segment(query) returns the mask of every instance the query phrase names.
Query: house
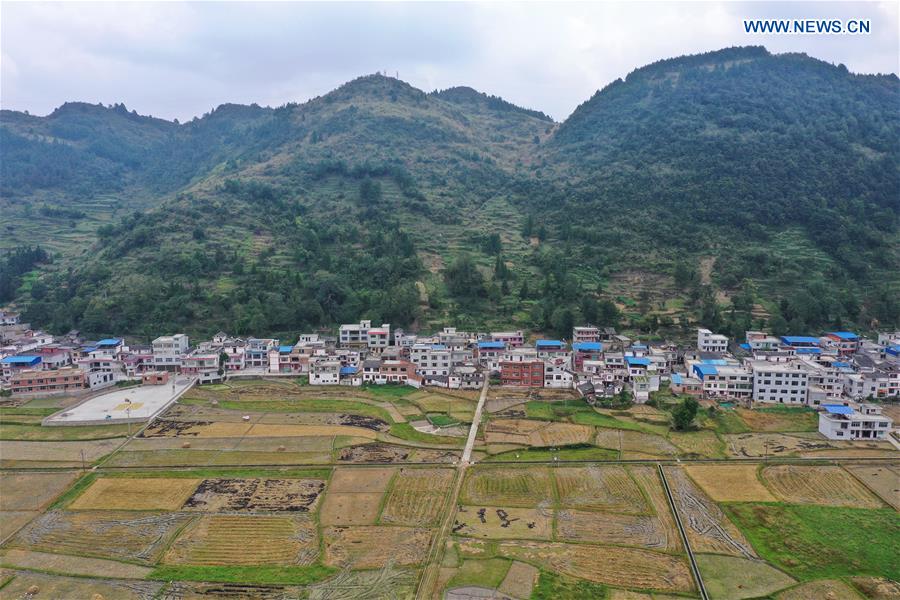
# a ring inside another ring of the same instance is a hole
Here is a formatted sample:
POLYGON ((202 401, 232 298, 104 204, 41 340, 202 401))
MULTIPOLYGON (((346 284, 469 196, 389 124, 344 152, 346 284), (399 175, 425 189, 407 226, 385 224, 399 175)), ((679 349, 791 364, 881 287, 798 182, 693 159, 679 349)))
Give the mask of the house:
POLYGON ((244 370, 246 363, 246 350, 247 344, 242 338, 230 338, 223 341, 220 351, 226 355, 226 359, 224 365, 226 371, 235 371, 244 370))
POLYGON ((626 356, 624 358, 624 362, 627 368, 627 375, 630 380, 636 377, 646 377, 651 364, 649 357, 626 356))
POLYGON ((416 343, 410 350, 410 360, 416 367, 419 374, 425 376, 431 376, 436 375, 445 376, 449 375, 451 364, 452 366, 452 351, 442 344, 432 344, 416 343))
POLYGON ((152 364, 154 369, 158 370, 177 371, 181 369, 183 356, 187 354, 189 349, 189 339, 187 335, 183 334, 177 334, 169 336, 160 336, 153 340, 151 345, 153 357, 152 364))
POLYGON ((482 366, 492 372, 499 372, 500 369, 499 364, 503 354, 507 351, 507 346, 505 342, 495 341, 479 341, 476 346, 475 353, 475 357, 482 366))
POLYGON ((165 371, 149 371, 142 374, 141 381, 142 385, 166 385, 169 381, 169 372, 165 371))
POLYGON ((219 353, 214 351, 200 351, 198 350, 183 357, 182 362, 181 372, 192 377, 196 377, 199 384, 217 383, 222 381, 222 375, 219 374, 220 362, 219 353))
POLYGON ((516 361, 510 360, 501 360, 500 367, 501 381, 502 385, 528 387, 543 387, 544 383, 544 370, 545 364, 543 360, 533 359, 516 361))
POLYGON ((269 353, 278 347, 278 340, 266 338, 251 338, 247 338, 244 353, 245 368, 250 369, 261 369, 268 370, 269 366, 269 353))
POLYGON ((811 349, 820 349, 821 340, 818 338, 810 336, 781 336, 781 342, 783 346, 791 348, 795 350, 806 348, 811 349))
POLYGON ((723 353, 727 352, 729 339, 725 336, 720 334, 714 334, 710 329, 700 328, 697 331, 697 349, 703 352, 718 352, 723 353))
POLYGON ((37 370, 42 361, 42 357, 38 355, 19 355, 15 356, 7 356, 0 360, 0 367, 3 377, 9 379, 16 373, 27 371, 37 370))
POLYGON ((843 374, 844 388, 844 394, 850 398, 859 400, 866 398, 890 398, 900 396, 900 365, 886 363, 877 367, 871 368, 855 373, 843 374))
POLYGON ((490 341, 505 342, 510 348, 516 348, 524 344, 524 333, 520 330, 515 331, 497 332, 490 332, 490 341))
POLYGON ((410 385, 414 387, 421 387, 423 379, 416 373, 416 366, 413 362, 392 360, 370 359, 363 361, 362 380, 367 383, 384 384, 410 385))
POLYGON ((379 328, 374 329, 375 340, 371 346, 369 342, 370 330, 373 330, 372 324, 371 320, 362 320, 357 324, 344 324, 339 327, 338 341, 341 346, 347 348, 369 348, 377 351, 389 345, 390 335, 390 324, 384 324, 379 328))
POLYGON ((570 389, 574 386, 574 375, 569 368, 569 360, 562 358, 544 360, 544 381, 543 386, 547 388, 570 389))
POLYGON ((809 389, 809 370, 799 361, 788 363, 776 363, 765 361, 750 361, 746 363, 750 368, 753 378, 753 386, 752 397, 755 402, 764 403, 791 404, 804 405, 808 403, 809 389))
POLYGON ((590 343, 600 343, 600 329, 594 326, 588 325, 586 326, 577 326, 573 328, 572 340, 573 344, 590 343))
POLYGON ((30 394, 34 393, 47 394, 73 392, 84 390, 87 386, 86 375, 83 370, 73 367, 65 367, 57 370, 22 370, 13 374, 10 380, 10 388, 13 394, 30 394))
POLYGON ((752 397, 753 389, 752 374, 745 366, 701 364, 693 364, 693 372, 702 383, 703 395, 710 398, 723 398, 746 399, 752 397))
POLYGON ((309 364, 309 381, 310 385, 338 385, 340 382, 340 373, 342 365, 340 361, 327 359, 312 360, 309 364))
POLYGON ((49 345, 40 347, 34 350, 33 354, 41 357, 41 368, 45 370, 56 370, 72 364, 71 352, 68 350, 55 345, 49 345))
POLYGON ((379 353, 385 349, 390 345, 390 324, 384 324, 379 328, 372 328, 368 330, 367 341, 367 347, 371 353, 379 353))
POLYGON ((573 367, 576 371, 581 369, 586 360, 595 361, 601 360, 603 356, 603 345, 599 342, 573 342, 572 362, 573 367))
POLYGON ((14 326, 20 324, 20 314, 17 312, 11 311, 7 309, 0 309, 0 326, 14 326))
POLYGON ((479 389, 484 385, 485 375, 476 365, 470 363, 461 365, 454 366, 447 378, 447 387, 451 389, 479 389))
POLYGON ((673 373, 670 377, 670 389, 675 394, 684 394, 694 396, 700 396, 703 392, 702 382, 698 378, 679 373, 673 373))
POLYGON ((752 352, 762 350, 776 350, 781 346, 781 342, 779 338, 772 336, 765 332, 757 331, 745 331, 746 341, 746 350, 752 352))
POLYGON ((570 354, 567 348, 567 344, 563 341, 559 340, 546 340, 542 339, 536 341, 535 346, 537 352, 538 358, 545 360, 562 359, 569 360, 570 354))
POLYGON ((853 406, 842 404, 824 404, 819 415, 819 432, 827 438, 835 440, 878 439, 886 439, 892 428, 892 420, 882 415, 882 410, 880 406, 869 404, 861 404, 853 406))
POLYGON ((839 355, 851 355, 859 349, 860 345, 860 339, 858 335, 854 333, 845 331, 840 331, 836 332, 829 332, 823 337, 824 345, 827 347, 836 349, 839 355))

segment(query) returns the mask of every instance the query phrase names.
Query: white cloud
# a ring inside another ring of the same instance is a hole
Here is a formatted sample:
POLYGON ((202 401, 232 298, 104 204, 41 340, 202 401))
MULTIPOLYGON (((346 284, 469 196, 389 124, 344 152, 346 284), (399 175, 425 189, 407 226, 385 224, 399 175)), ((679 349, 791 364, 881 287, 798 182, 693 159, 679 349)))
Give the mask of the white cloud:
POLYGON ((562 119, 599 88, 636 68, 661 59, 735 45, 764 44, 773 52, 802 51, 860 72, 897 72, 900 43, 898 36, 898 3, 810 2, 651 2, 561 3, 132 3, 6 3, 2 4, 0 87, 0 105, 43 115, 65 101, 123 102, 142 113, 184 120, 226 102, 280 104, 320 95, 359 75, 385 69, 425 90, 465 84, 562 119), (742 18, 828 17, 873 19, 871 36, 749 36, 742 31, 742 18))

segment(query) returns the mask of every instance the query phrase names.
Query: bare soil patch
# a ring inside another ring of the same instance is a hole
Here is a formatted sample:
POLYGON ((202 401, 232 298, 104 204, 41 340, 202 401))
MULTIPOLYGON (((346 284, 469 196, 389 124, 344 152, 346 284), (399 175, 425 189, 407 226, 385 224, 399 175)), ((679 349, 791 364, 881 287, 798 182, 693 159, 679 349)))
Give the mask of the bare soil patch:
POLYGON ((70 508, 76 510, 103 509, 108 510, 178 510, 200 483, 200 479, 178 478, 101 478, 94 481, 89 488, 71 503, 70 508))
POLYGON ((506 594, 514 598, 526 599, 531 597, 532 592, 539 575, 539 570, 534 566, 518 561, 514 561, 498 589, 501 594, 506 594))
POLYGON ((156 598, 162 587, 163 582, 105 579, 92 579, 81 577, 66 577, 33 572, 17 571, 12 581, 2 589, 4 598, 29 600, 54 599, 94 599, 101 598, 121 600, 147 600, 156 598), (28 593, 35 588, 39 591, 35 594, 28 593))
POLYGON ((207 512, 225 512, 242 511, 257 512, 286 511, 309 512, 314 511, 319 497, 325 487, 325 481, 317 479, 207 479, 202 481, 193 494, 184 504, 185 510, 197 510, 207 512))
POLYGON ((82 455, 88 464, 112 452, 123 442, 125 438, 114 438, 105 440, 62 442, 57 441, 49 442, 27 441, 0 441, 0 465, 5 466, 16 461, 43 462, 58 462, 80 467, 82 463, 82 455))
POLYGON ((37 511, 2 511, 0 514, 0 541, 4 540, 11 535, 28 522, 39 514, 37 511))
POLYGON ((819 580, 805 583, 780 593, 775 597, 779 600, 859 600, 860 595, 842 581, 836 580, 819 580))

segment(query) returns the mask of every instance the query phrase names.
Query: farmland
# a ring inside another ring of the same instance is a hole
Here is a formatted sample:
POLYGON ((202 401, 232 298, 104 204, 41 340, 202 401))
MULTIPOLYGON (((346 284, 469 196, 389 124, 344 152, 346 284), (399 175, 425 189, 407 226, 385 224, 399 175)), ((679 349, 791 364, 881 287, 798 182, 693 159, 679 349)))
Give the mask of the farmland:
POLYGON ((808 430, 808 413, 786 409, 757 414, 733 408, 725 418, 703 416, 699 430, 670 432, 665 411, 644 405, 625 410, 594 409, 564 391, 491 390, 470 466, 459 465, 461 439, 449 433, 472 419, 477 394, 396 388, 321 388, 284 380, 241 381, 193 389, 145 429, 136 426, 128 439, 115 424, 107 438, 92 431, 45 435, 39 421, 53 406, 15 409, 0 415, 2 434, 0 584, 4 596, 20 597, 35 585, 46 595, 107 598, 302 597, 324 599, 441 597, 460 600, 504 594, 515 599, 603 597, 618 600, 698 596, 678 524, 680 520, 711 597, 738 600, 760 597, 801 600, 890 588, 882 577, 896 578, 898 462, 868 462, 855 454, 890 455, 883 444, 831 442, 808 430), (849 452, 850 457, 804 464, 797 459, 849 452), (663 474, 674 499, 674 513, 666 494, 663 474), (435 434, 415 428, 430 422, 435 434))

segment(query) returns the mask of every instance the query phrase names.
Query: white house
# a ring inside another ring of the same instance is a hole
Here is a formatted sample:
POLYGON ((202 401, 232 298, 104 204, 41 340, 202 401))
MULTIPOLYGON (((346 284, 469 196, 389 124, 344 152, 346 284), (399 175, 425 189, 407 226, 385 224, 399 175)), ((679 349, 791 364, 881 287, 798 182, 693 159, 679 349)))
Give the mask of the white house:
POLYGON ((819 415, 819 432, 830 440, 884 439, 889 435, 892 428, 892 420, 882 415, 880 406, 869 404, 861 404, 854 406, 839 404, 825 404, 819 415))
POLYGON ((715 334, 708 329, 698 328, 697 347, 701 352, 725 353, 728 349, 728 338, 720 334, 715 334))
POLYGON ((311 361, 309 365, 309 381, 310 385, 338 385, 340 381, 341 362, 336 360, 320 359, 311 361))
POLYGON ((170 336, 161 336, 153 340, 152 345, 152 355, 153 353, 152 365, 155 370, 180 370, 182 363, 182 357, 188 352, 189 344, 189 339, 187 335, 183 334, 177 334, 170 336))

